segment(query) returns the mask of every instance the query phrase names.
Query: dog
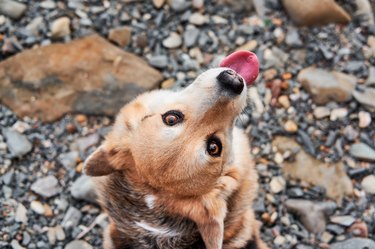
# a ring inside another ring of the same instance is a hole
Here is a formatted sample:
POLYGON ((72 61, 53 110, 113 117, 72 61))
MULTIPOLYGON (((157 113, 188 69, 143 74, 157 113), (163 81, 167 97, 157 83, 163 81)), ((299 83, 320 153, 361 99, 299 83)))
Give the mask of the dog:
POLYGON ((167 90, 157 90, 142 94, 122 108, 115 121, 113 128, 101 146, 89 156, 85 163, 84 173, 93 177, 101 205, 108 214, 110 223, 104 234, 104 249, 147 248, 180 249, 184 248, 230 249, 249 248, 268 249, 267 245, 260 239, 259 231, 260 223, 256 220, 252 205, 258 189, 257 176, 251 156, 248 138, 244 131, 234 125, 236 118, 246 105, 247 88, 243 78, 230 68, 222 67, 207 70, 196 78, 192 84, 178 92, 167 90))

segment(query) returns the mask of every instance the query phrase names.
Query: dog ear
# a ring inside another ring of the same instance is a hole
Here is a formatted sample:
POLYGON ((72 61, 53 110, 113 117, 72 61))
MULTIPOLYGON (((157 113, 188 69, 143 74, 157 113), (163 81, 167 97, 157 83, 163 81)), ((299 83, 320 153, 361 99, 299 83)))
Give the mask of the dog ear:
POLYGON ((87 175, 92 176, 102 176, 107 175, 112 173, 116 170, 110 162, 109 153, 105 150, 104 146, 101 146, 93 152, 86 160, 84 164, 83 172, 87 175))

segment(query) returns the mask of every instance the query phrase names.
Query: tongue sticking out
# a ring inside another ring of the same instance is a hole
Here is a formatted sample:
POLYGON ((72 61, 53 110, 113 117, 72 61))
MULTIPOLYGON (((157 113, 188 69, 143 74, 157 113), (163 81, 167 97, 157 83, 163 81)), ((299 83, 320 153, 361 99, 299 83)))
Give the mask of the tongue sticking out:
POLYGON ((254 53, 247 51, 238 51, 231 54, 225 58, 223 60, 220 64, 220 67, 224 67, 231 68, 245 79, 247 85, 251 85, 256 79, 259 73, 259 63, 257 57, 254 53))

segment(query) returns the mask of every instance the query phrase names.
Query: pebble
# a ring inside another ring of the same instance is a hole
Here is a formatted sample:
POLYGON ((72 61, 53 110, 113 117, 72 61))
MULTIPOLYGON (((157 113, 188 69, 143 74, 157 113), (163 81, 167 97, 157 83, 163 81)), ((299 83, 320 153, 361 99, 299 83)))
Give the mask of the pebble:
POLYGON ((149 64, 154 67, 162 69, 167 67, 168 65, 168 57, 165 55, 158 55, 151 57, 149 60, 149 64))
POLYGON ((330 221, 333 223, 338 224, 345 227, 349 227, 354 223, 356 219, 354 217, 347 215, 343 216, 336 216, 330 217, 330 221))
POLYGON ((353 94, 354 98, 360 103, 366 107, 370 107, 368 108, 373 109, 375 108, 375 100, 374 102, 375 96, 375 88, 365 87, 364 86, 363 91, 354 91, 353 94))
POLYGON ((345 118, 348 114, 348 110, 345 108, 336 108, 331 111, 330 118, 331 121, 334 121, 345 118))
POLYGON ((349 151, 350 154, 355 158, 362 160, 370 161, 374 162, 375 160, 375 150, 366 144, 362 143, 357 143, 352 145, 349 151))
POLYGON ((56 8, 56 3, 54 1, 50 0, 44 0, 46 1, 42 1, 40 4, 40 8, 41 7, 45 9, 52 9, 56 8))
POLYGON ((329 114, 331 113, 329 108, 322 106, 321 106, 314 108, 314 109, 313 113, 316 119, 322 119, 331 115, 329 114))
POLYGON ((4 138, 6 139, 7 146, 13 157, 21 157, 25 155, 31 151, 32 149, 32 145, 29 141, 26 136, 11 128, 3 128, 2 130, 4 138))
POLYGON ((200 12, 196 12, 192 14, 189 18, 189 22, 192 24, 197 25, 195 26, 200 26, 205 24, 209 21, 207 16, 205 16, 199 13, 200 12))
POLYGON ((85 175, 81 175, 72 185, 70 191, 71 194, 75 199, 80 200, 84 200, 92 203, 96 203, 97 196, 94 188, 94 184, 91 177, 85 175))
POLYGON ((158 9, 159 9, 164 5, 165 1, 166 0, 154 0, 152 1, 154 6, 158 9))
POLYGON ((38 201, 32 201, 30 205, 30 208, 35 212, 38 214, 42 214, 41 215, 45 213, 45 209, 42 203, 38 201))
POLYGON ((28 7, 24 4, 20 2, 11 0, 1 0, 0 3, 0 13, 6 16, 14 19, 18 19, 23 16, 27 8, 28 7))
POLYGON ((285 42, 288 46, 293 47, 299 47, 303 45, 303 44, 300 37, 297 29, 293 28, 288 31, 286 35, 285 42))
POLYGON ((372 119, 371 118, 371 114, 367 112, 363 111, 360 111, 358 114, 359 122, 359 126, 360 128, 364 128, 368 127, 371 123, 372 119))
POLYGON ((283 108, 288 109, 290 106, 290 102, 288 96, 284 95, 283 95, 278 98, 278 102, 280 103, 283 108))
POLYGON ((362 180, 361 184, 362 188, 366 193, 371 194, 375 194, 375 175, 369 175, 365 177, 362 180))
POLYGON ((162 43, 164 47, 171 49, 180 47, 182 43, 182 40, 180 35, 174 32, 171 32, 169 36, 165 39, 164 39, 162 43))
POLYGON ((31 190, 37 194, 45 198, 49 198, 58 194, 62 191, 61 187, 58 185, 58 181, 55 176, 50 175, 39 179, 31 185, 31 190))
POLYGON ((188 27, 185 31, 183 36, 184 40, 184 45, 189 48, 194 46, 196 43, 200 33, 200 30, 194 27, 188 27))
POLYGON ((375 242, 369 239, 361 238, 353 238, 340 242, 334 243, 330 245, 330 249, 371 249, 375 249, 375 242))
POLYGON ((124 47, 128 45, 131 40, 131 28, 129 27, 126 26, 122 27, 114 28, 110 29, 108 36, 108 39, 114 42, 121 47, 124 47))
POLYGON ((71 169, 75 168, 76 165, 78 160, 80 159, 79 154, 77 151, 71 151, 69 152, 60 154, 58 158, 59 163, 65 167, 67 169, 71 169))
POLYGON ((273 193, 277 194, 284 190, 286 185, 286 183, 285 179, 281 176, 273 176, 269 184, 270 188, 273 193))
POLYGON ((12 248, 13 249, 26 249, 26 248, 21 246, 17 240, 13 239, 10 244, 12 248))
POLYGON ((98 133, 93 133, 89 135, 84 137, 78 138, 76 141, 76 143, 80 152, 84 152, 89 148, 99 143, 100 137, 98 133))
POLYGON ((21 237, 23 237, 22 241, 22 245, 26 246, 30 243, 31 239, 31 237, 29 233, 25 231, 24 233, 23 231, 23 236, 21 237))
POLYGON ((258 42, 255 40, 251 40, 247 42, 241 46, 236 49, 237 51, 240 50, 246 50, 251 51, 256 50, 254 49, 258 46, 258 42))
POLYGON ((15 220, 16 222, 20 222, 26 224, 27 224, 28 221, 27 210, 23 204, 19 203, 18 203, 15 215, 15 220))
POLYGON ((72 206, 71 205, 65 214, 65 215, 61 224, 62 227, 66 229, 68 228, 72 228, 76 227, 79 223, 82 216, 81 212, 76 208, 72 206))
POLYGON ((62 38, 70 35, 71 32, 70 27, 70 19, 67 17, 60 17, 52 22, 51 27, 51 37, 54 38, 62 38))
POLYGON ((81 240, 74 240, 72 241, 65 246, 64 249, 92 249, 93 247, 85 241, 81 240))
POLYGON ((284 127, 285 130, 290 133, 296 133, 298 130, 298 126, 294 121, 290 120, 289 120, 285 122, 284 127))

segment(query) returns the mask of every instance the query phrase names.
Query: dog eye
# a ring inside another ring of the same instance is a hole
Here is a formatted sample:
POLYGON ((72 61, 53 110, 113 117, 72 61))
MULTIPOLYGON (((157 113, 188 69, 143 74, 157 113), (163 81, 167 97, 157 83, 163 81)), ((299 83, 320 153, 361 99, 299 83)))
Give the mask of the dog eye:
POLYGON ((219 157, 221 154, 222 150, 222 146, 221 142, 216 136, 212 136, 212 137, 208 139, 207 144, 207 149, 206 149, 210 156, 211 155, 213 157, 219 157))
POLYGON ((180 111, 172 110, 171 110, 162 115, 162 119, 165 124, 169 126, 173 126, 183 121, 184 116, 180 111))

